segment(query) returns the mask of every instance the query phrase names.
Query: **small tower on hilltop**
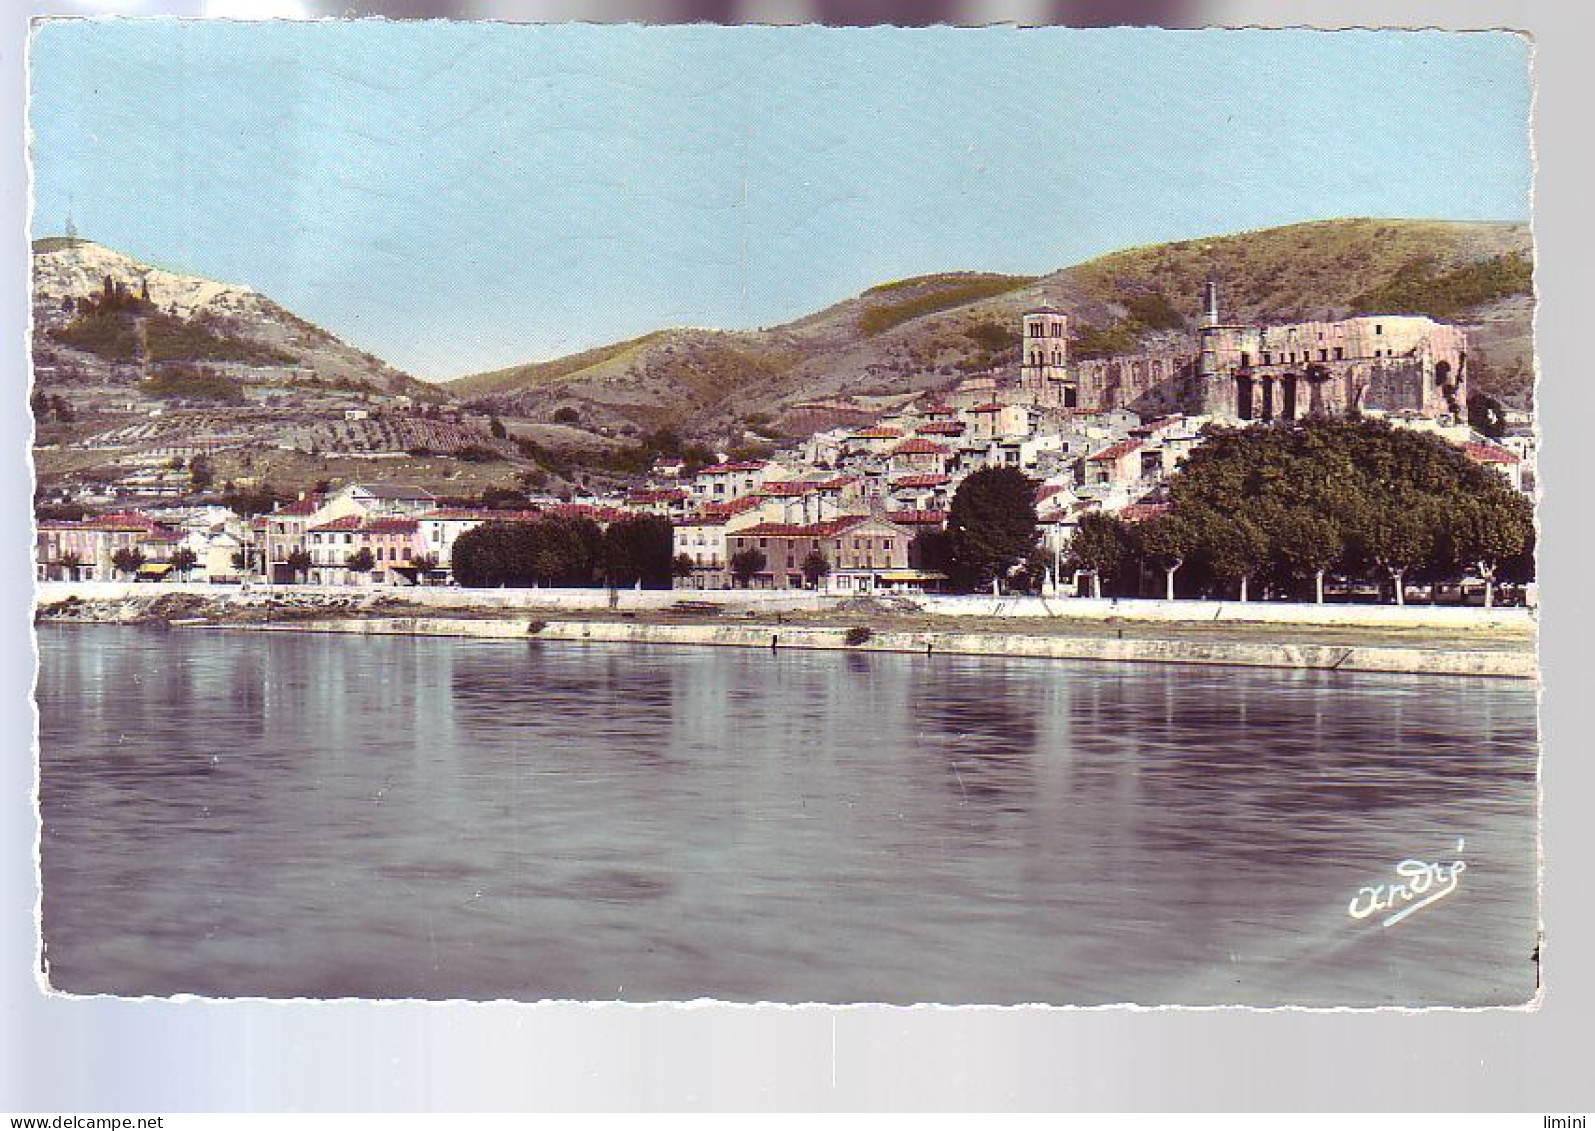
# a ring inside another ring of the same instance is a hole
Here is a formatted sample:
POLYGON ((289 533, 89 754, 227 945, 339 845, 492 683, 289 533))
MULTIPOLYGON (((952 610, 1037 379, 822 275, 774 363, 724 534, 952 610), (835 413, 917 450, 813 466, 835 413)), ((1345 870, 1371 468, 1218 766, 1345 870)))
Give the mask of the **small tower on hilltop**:
POLYGON ((1030 402, 1041 407, 1075 407, 1077 396, 1074 384, 1067 378, 1068 320, 1063 311, 1050 306, 1043 306, 1025 312, 1022 324, 1020 383, 1030 402))

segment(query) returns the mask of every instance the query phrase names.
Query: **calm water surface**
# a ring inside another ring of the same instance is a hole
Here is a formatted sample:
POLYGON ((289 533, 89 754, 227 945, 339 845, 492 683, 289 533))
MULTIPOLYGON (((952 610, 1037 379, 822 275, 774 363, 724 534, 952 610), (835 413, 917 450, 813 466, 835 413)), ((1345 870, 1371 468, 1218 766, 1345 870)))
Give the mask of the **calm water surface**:
POLYGON ((1528 681, 900 656, 47 626, 39 628, 43 927, 52 985, 76 993, 465 998, 1049 1003, 1518 1004, 1535 993, 1536 702, 1528 681), (1407 857, 1467 863, 1457 892, 1391 927, 1349 916, 1348 901, 1407 857))

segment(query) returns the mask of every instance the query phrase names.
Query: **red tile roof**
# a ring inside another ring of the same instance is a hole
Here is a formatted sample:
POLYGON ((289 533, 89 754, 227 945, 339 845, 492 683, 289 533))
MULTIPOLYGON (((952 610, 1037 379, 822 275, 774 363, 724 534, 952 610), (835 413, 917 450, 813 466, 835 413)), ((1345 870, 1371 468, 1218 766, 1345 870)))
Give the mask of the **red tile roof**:
POLYGON ((1466 454, 1479 463, 1516 464, 1522 462, 1520 457, 1509 450, 1496 445, 1479 442, 1469 442, 1463 446, 1466 454))
POLYGON ((1140 440, 1125 440, 1114 444, 1107 448, 1089 457, 1091 462, 1110 462, 1128 454, 1143 446, 1140 440))
MULTIPOLYGON (((775 523, 767 522, 734 533, 733 537, 796 537, 817 538, 832 537, 871 520, 872 515, 851 515, 812 524, 775 523)), ((895 516, 883 516, 889 521, 895 521, 895 516)))
POLYGON ((723 474, 758 471, 764 469, 767 464, 757 461, 746 461, 717 464, 705 467, 700 470, 699 474, 723 474))
POLYGON ((363 515, 348 515, 310 528, 314 532, 343 531, 351 531, 359 529, 363 521, 363 515))
POLYGON ((896 439, 902 435, 901 430, 883 427, 874 427, 851 434, 850 438, 855 440, 870 439, 896 439))
POLYGON ((921 435, 960 435, 965 429, 965 424, 960 421, 932 421, 921 424, 916 428, 916 432, 921 435))
POLYGON ((361 530, 368 533, 389 534, 405 534, 414 533, 418 528, 418 523, 415 519, 395 518, 383 518, 371 520, 361 530))
POLYGON ((676 502, 684 500, 687 496, 687 492, 679 487, 669 489, 641 489, 629 491, 626 497, 629 503, 643 504, 676 502))
POLYGON ((903 510, 887 512, 887 517, 894 523, 902 525, 944 525, 947 515, 945 511, 935 510, 903 510))
POLYGON ((973 407, 967 411, 978 413, 1000 412, 1005 406, 994 402, 973 407))
POLYGON ((919 474, 903 476, 891 482, 891 488, 931 488, 945 485, 951 481, 951 476, 944 474, 919 474))
POLYGON ((948 454, 948 449, 931 441, 920 439, 910 439, 895 446, 891 451, 890 455, 936 454, 944 456, 948 454))
POLYGON ((1035 496, 1035 501, 1040 502, 1053 497, 1068 490, 1065 486, 1053 484, 1043 486, 1038 489, 1035 496))
POLYGON ((799 497, 809 493, 815 489, 816 484, 810 481, 795 480, 791 481, 767 482, 754 493, 768 497, 799 497))
POLYGON ((297 500, 278 508, 274 513, 279 515, 300 516, 308 516, 314 513, 321 505, 318 498, 313 496, 297 500))
POLYGON ((735 516, 757 508, 761 505, 761 500, 753 496, 746 496, 727 503, 719 504, 707 504, 697 513, 688 515, 677 520, 675 525, 682 526, 721 525, 735 516))

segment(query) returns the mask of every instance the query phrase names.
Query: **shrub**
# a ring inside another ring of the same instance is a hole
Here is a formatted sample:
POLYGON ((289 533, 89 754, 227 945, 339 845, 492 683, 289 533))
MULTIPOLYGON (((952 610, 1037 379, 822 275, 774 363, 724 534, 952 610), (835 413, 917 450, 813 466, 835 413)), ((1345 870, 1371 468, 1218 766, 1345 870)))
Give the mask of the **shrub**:
POLYGON ((870 641, 873 636, 873 629, 863 626, 854 626, 847 630, 844 637, 845 644, 850 647, 858 647, 870 641))

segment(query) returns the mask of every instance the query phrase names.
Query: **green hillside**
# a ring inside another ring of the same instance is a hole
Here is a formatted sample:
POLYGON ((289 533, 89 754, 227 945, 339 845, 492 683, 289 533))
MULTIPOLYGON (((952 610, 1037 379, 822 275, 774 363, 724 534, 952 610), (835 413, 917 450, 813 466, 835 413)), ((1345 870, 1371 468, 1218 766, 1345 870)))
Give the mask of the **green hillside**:
POLYGON ((784 326, 748 331, 664 331, 556 360, 467 377, 447 386, 456 396, 486 398, 518 416, 544 420, 560 405, 578 405, 584 421, 621 430, 669 425, 685 432, 736 438, 750 420, 776 420, 793 405, 834 396, 888 396, 949 387, 963 376, 1013 364, 1022 311, 1045 302, 1070 315, 1074 357, 1110 356, 1156 345, 1176 349, 1199 319, 1203 284, 1218 281, 1224 317, 1264 323, 1341 318, 1357 312, 1423 313, 1470 327, 1477 387, 1520 401, 1529 396, 1532 370, 1532 240, 1526 225, 1362 218, 1325 221, 1123 250, 1039 278, 955 271, 885 283, 784 326))

